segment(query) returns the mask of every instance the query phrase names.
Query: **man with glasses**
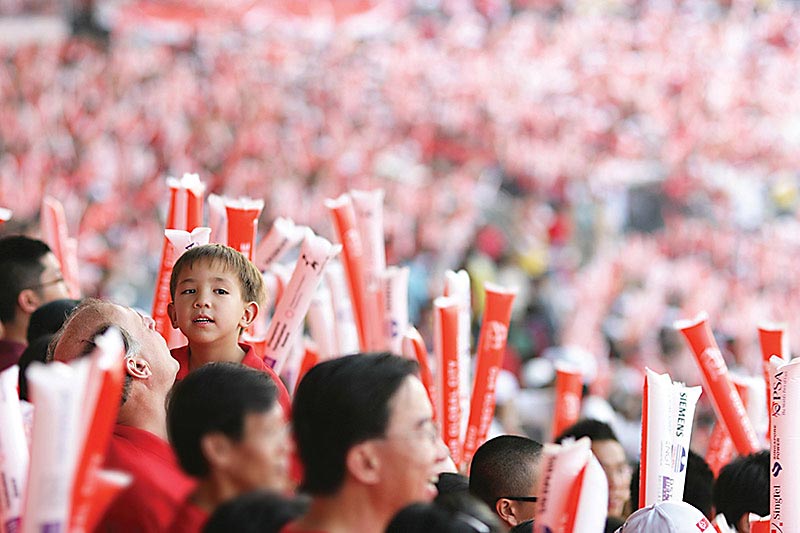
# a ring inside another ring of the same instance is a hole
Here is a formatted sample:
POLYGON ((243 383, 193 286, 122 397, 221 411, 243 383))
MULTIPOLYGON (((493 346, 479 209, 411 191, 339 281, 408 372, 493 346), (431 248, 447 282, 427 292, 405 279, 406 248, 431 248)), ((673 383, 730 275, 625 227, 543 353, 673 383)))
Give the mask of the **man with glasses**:
POLYGON ((472 494, 486 503, 499 517, 507 527, 511 528, 533 518, 535 505, 537 498, 534 491, 539 477, 539 463, 543 446, 539 443, 523 436, 502 435, 489 440, 477 449, 473 457, 470 468, 469 487, 472 494))
POLYGON ((62 275, 58 261, 47 244, 39 240, 20 235, 14 235, 0 239, 0 322, 2 326, 0 337, 0 372, 16 363, 27 345, 27 330, 31 314, 40 306, 51 301, 68 297, 68 291, 62 275))
POLYGON ((389 354, 357 354, 324 362, 312 368, 298 385, 293 404, 293 421, 297 448, 305 470, 302 490, 313 497, 308 512, 284 528, 283 533, 316 532, 336 533, 343 532, 375 533, 383 532, 393 516, 401 509, 412 503, 432 501, 437 493, 435 483, 447 457, 447 451, 433 422, 431 405, 424 387, 416 375, 416 362, 389 354))

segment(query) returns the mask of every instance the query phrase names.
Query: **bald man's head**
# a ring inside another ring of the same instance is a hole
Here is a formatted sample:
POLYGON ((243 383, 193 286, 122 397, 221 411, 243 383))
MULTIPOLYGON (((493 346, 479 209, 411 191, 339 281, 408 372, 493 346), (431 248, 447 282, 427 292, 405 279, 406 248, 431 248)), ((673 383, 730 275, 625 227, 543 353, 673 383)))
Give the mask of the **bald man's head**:
POLYGON ((51 358, 57 361, 67 362, 91 353, 95 345, 94 338, 111 327, 116 327, 121 333, 126 347, 126 370, 131 379, 139 378, 148 380, 152 386, 165 393, 172 386, 179 365, 171 356, 165 341, 154 328, 152 319, 139 314, 135 310, 106 301, 94 299, 87 299, 78 306, 50 344, 51 358))

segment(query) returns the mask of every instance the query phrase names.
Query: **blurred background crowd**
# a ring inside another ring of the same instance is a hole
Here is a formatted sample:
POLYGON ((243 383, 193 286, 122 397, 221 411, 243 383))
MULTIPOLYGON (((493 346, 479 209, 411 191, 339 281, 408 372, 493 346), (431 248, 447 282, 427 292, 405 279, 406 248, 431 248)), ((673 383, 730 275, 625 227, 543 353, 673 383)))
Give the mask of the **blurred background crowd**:
MULTIPOLYGON (((65 204, 70 234, 78 238, 82 292, 150 310, 168 200, 165 177, 197 171, 211 193, 264 199, 260 236, 277 216, 288 217, 334 239, 323 201, 352 188, 386 190, 385 225, 388 263, 411 266, 410 317, 431 343, 430 301, 441 293, 445 269, 467 268, 473 282, 475 331, 480 323, 483 280, 520 287, 512 321, 505 383, 498 398, 503 425, 546 441, 549 420, 538 420, 535 407, 547 402, 554 360, 567 358, 585 366, 588 394, 609 400, 620 436, 632 457, 637 456, 642 372, 645 365, 693 385, 700 377, 672 322, 707 310, 730 367, 743 374, 761 375, 756 326, 763 320, 785 321, 792 332, 800 325, 800 288, 791 266, 800 248, 797 170, 800 166, 800 21, 794 3, 633 0, 468 0, 253 2, 75 2, 0 0, 3 27, 17 29, 0 39, 0 205, 14 212, 1 231, 36 233, 42 196, 51 194, 65 204), (67 21, 59 38, 23 21, 32 15, 67 21)), ((693 447, 702 452, 713 414, 701 403, 693 447)))

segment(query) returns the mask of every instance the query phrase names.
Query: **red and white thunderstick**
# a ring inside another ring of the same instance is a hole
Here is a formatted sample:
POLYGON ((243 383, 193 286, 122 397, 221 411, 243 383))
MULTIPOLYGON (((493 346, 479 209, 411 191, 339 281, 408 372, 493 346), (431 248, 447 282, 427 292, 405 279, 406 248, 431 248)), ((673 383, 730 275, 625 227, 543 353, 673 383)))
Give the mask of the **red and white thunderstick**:
POLYGON ((305 235, 305 226, 295 225, 291 219, 279 217, 274 220, 270 230, 257 246, 256 255, 256 265, 262 272, 267 270, 270 265, 279 261, 289 252, 301 243, 305 235))
POLYGON ((608 500, 608 486, 606 476, 601 466, 591 451, 591 441, 587 436, 577 441, 566 441, 560 445, 545 444, 539 468, 541 473, 535 494, 539 497, 535 509, 534 530, 538 533, 578 533, 602 531, 606 520, 608 500))
POLYGON ((579 420, 582 399, 583 377, 579 368, 560 362, 556 364, 555 392, 553 420, 551 436, 554 441, 566 429, 579 420))
POLYGON ((686 387, 681 383, 673 382, 668 374, 658 374, 647 368, 646 373, 643 400, 643 419, 641 451, 639 505, 640 507, 671 500, 680 501, 683 497, 689 448, 696 404, 702 392, 701 387, 686 387))
POLYGON ((402 351, 402 356, 418 361, 420 368, 420 378, 426 390, 432 406, 434 410, 434 419, 438 420, 438 414, 436 411, 436 387, 430 367, 428 359, 428 353, 424 342, 418 330, 414 326, 409 326, 403 336, 402 351))
POLYGON ((0 484, 0 492, 3 496, 0 500, 0 532, 7 533, 18 531, 21 516, 29 462, 29 451, 26 438, 20 402, 17 391, 19 367, 14 365, 0 373, 0 428, 0 484))
POLYGON ((383 273, 381 277, 381 300, 383 304, 383 332, 387 349, 394 354, 402 354, 403 336, 409 325, 408 310, 408 289, 409 267, 402 267, 390 266, 383 273))
POLYGON ((729 374, 727 367, 708 324, 708 316, 702 312, 696 319, 675 322, 675 327, 680 330, 688 342, 702 375, 704 387, 710 398, 718 419, 724 424, 738 453, 742 455, 748 455, 760 449, 759 441, 729 374))
POLYGON ((276 306, 266 337, 265 359, 274 361, 275 372, 280 373, 287 361, 288 356, 293 344, 301 339, 302 325, 309 308, 313 296, 322 278, 327 262, 337 255, 341 249, 340 245, 334 245, 324 238, 316 235, 308 228, 300 254, 289 282, 276 306))
POLYGON ((351 190, 350 195, 355 214, 356 223, 363 248, 365 314, 367 333, 367 349, 371 351, 380 351, 388 349, 383 329, 383 309, 381 291, 381 277, 386 267, 386 261, 383 219, 383 205, 384 193, 382 189, 369 191, 351 190))
POLYGON ((123 363, 125 359, 125 351, 121 336, 117 330, 113 329, 94 340, 97 346, 91 356, 91 365, 83 397, 84 418, 82 424, 82 447, 79 454, 72 490, 72 508, 70 524, 70 531, 93 531, 100 520, 107 506, 118 492, 131 481, 130 476, 121 477, 101 472, 100 467, 104 461, 107 448, 117 416, 124 377, 123 363), (116 399, 112 403, 108 399, 116 399))
MULTIPOLYGON (((185 174, 180 180, 173 178, 167 178, 167 184, 170 190, 170 198, 169 209, 165 229, 173 229, 191 232, 194 228, 202 226, 203 200, 205 186, 200 180, 198 174, 185 174)), ((152 317, 155 323, 155 328, 169 343, 173 340, 171 324, 166 310, 170 301, 169 283, 176 252, 169 240, 165 235, 152 310, 152 317)))
POLYGON ((355 317, 346 280, 344 268, 338 258, 329 262, 325 272, 325 278, 330 294, 331 304, 334 314, 334 326, 336 351, 337 355, 353 354, 359 352, 359 340, 355 317))
POLYGON ((264 201, 259 199, 241 198, 239 199, 227 199, 225 203, 227 222, 227 245, 242 253, 251 261, 255 262, 255 249, 258 219, 264 206, 264 201))
POLYGON ((459 331, 458 338, 459 382, 461 413, 461 431, 462 439, 465 434, 468 423, 470 405, 471 363, 471 283, 468 273, 463 269, 456 272, 451 270, 445 271, 445 286, 444 295, 458 300, 459 331))
POLYGON ((6 222, 12 218, 13 214, 11 210, 6 208, 0 207, 0 224, 6 222))
MULTIPOLYGON (((772 356, 776 356, 781 359, 787 360, 790 352, 788 346, 788 338, 785 325, 781 324, 764 323, 758 326, 758 331, 762 357, 762 365, 766 388, 766 401, 768 416, 770 416, 771 412, 770 373, 770 360, 772 356)), ((767 434, 767 440, 770 436, 771 424, 768 423, 767 434)))
POLYGON ((325 206, 329 209, 332 219, 337 238, 343 247, 343 263, 355 321, 358 333, 360 349, 364 350, 368 348, 367 336, 368 332, 368 326, 365 316, 367 309, 365 299, 366 275, 364 261, 364 248, 357 226, 355 211, 349 195, 344 194, 335 199, 325 199, 325 206))
POLYGON ((436 410, 441 428, 442 439, 450 451, 450 456, 457 468, 460 468, 462 451, 460 426, 461 410, 459 394, 459 379, 458 338, 459 325, 458 316, 458 301, 449 297, 439 297, 434 300, 434 349, 437 365, 436 381, 437 385, 436 410))
POLYGON ((506 288, 487 282, 484 286, 486 298, 485 307, 478 343, 475 376, 471 397, 469 418, 463 446, 463 457, 465 464, 469 464, 475 451, 485 439, 494 414, 496 399, 496 382, 505 351, 513 301, 516 295, 516 290, 506 288))
POLYGON ((64 280, 68 288, 70 297, 75 299, 80 298, 80 288, 78 275, 77 244, 76 240, 68 238, 68 229, 63 205, 57 200, 49 196, 45 196, 42 201, 41 222, 43 237, 59 261, 64 280))
POLYGON ((788 363, 778 357, 772 357, 771 362, 771 391, 772 405, 770 455, 770 508, 771 524, 770 531, 781 533, 800 531, 800 480, 797 475, 800 463, 800 360, 796 359, 788 363))

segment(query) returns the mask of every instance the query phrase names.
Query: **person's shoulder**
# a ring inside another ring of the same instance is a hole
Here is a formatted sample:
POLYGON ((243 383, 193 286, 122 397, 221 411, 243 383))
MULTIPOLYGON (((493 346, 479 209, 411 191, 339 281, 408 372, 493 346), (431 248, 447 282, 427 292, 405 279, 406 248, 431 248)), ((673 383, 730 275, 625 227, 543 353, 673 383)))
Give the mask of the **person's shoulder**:
POLYGON ((211 515, 203 509, 199 507, 192 502, 189 496, 177 510, 171 525, 167 529, 167 533, 200 533, 211 515))

